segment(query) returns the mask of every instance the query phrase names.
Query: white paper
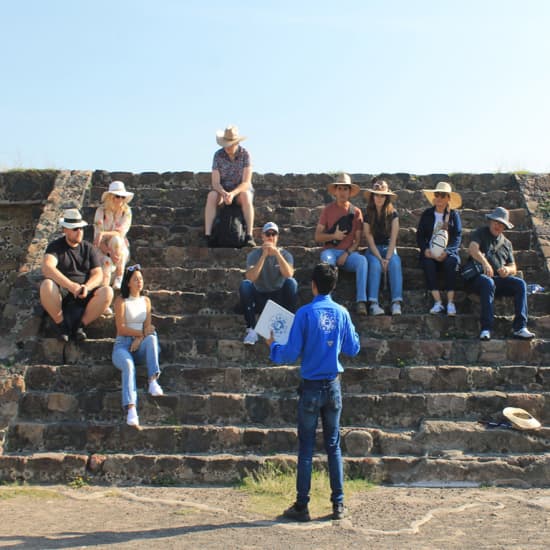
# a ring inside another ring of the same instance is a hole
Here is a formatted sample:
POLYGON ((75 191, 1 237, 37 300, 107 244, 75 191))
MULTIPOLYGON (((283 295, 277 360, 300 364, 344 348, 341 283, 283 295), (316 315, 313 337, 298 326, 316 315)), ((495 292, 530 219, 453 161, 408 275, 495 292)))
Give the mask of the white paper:
POLYGON ((268 300, 262 312, 255 328, 257 333, 265 338, 269 338, 272 331, 274 340, 278 343, 283 344, 287 343, 290 331, 294 318, 294 314, 289 311, 272 300, 268 300))

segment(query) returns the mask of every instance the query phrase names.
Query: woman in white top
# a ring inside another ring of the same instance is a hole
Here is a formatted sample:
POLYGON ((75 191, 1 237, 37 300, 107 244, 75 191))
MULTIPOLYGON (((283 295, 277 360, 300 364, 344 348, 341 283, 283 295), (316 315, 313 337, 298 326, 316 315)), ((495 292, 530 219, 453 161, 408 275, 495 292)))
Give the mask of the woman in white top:
POLYGON ((140 265, 136 264, 126 269, 122 280, 120 296, 115 300, 115 317, 117 333, 112 355, 113 364, 122 372, 122 404, 127 410, 127 424, 131 426, 139 426, 139 420, 137 412, 137 396, 135 368, 136 364, 146 364, 148 375, 148 391, 153 396, 163 396, 163 391, 157 381, 160 372, 159 363, 159 347, 157 335, 154 327, 151 322, 151 303, 149 297, 141 295, 144 284, 140 265))

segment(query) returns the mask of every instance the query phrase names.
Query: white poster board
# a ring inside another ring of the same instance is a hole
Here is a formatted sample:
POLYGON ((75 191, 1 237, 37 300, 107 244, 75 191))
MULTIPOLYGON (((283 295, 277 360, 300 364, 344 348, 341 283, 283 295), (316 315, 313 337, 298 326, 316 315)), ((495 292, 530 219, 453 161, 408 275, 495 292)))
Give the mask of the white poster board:
POLYGON ((278 343, 283 344, 287 343, 290 331, 294 318, 294 314, 289 311, 272 300, 268 300, 262 312, 255 328, 257 333, 265 338, 269 338, 272 331, 274 340, 278 343))

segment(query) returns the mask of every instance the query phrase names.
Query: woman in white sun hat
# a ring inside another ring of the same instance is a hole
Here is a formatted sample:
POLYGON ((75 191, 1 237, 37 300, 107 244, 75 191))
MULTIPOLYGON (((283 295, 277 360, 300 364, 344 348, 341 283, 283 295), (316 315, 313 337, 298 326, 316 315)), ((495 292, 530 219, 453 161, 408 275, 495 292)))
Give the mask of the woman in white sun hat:
POLYGON ((435 189, 422 189, 424 195, 433 206, 425 210, 420 219, 417 230, 417 243, 420 250, 420 263, 424 271, 428 290, 429 290, 434 300, 434 304, 430 311, 431 315, 445 312, 445 308, 442 303, 440 290, 438 289, 437 272, 442 270, 444 274, 444 288, 447 294, 447 315, 452 316, 457 315, 454 300, 457 272, 460 263, 459 252, 462 235, 462 228, 461 219, 457 209, 461 207, 462 201, 460 194, 453 192, 450 183, 441 181, 437 183, 435 189), (432 238, 441 228, 447 231, 447 239, 439 248, 432 245, 432 238), (436 250, 440 251, 437 255, 436 250))
POLYGON ((103 192, 101 200, 102 204, 96 210, 94 221, 94 244, 102 254, 102 266, 104 277, 103 284, 109 287, 112 273, 115 270, 115 277, 112 287, 116 290, 120 289, 125 266, 129 258, 129 243, 126 237, 132 222, 132 213, 128 203, 134 198, 134 193, 127 191, 122 181, 112 181, 107 191, 103 192))

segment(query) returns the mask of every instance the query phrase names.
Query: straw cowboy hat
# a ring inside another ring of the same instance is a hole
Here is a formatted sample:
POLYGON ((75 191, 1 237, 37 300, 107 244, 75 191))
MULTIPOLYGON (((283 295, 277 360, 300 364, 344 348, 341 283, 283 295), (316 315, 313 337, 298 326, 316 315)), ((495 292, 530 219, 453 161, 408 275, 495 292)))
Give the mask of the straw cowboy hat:
POLYGON ((392 199, 397 196, 395 193, 391 192, 388 185, 386 181, 382 180, 377 180, 379 181, 374 182, 371 188, 364 191, 364 196, 368 202, 371 194, 383 195, 388 196, 392 199))
POLYGON ((218 130, 216 133, 216 140, 219 145, 223 147, 227 147, 238 143, 246 139, 246 136, 240 136, 238 127, 234 125, 230 125, 223 130, 218 130))
POLYGON ((430 203, 433 204, 434 194, 437 192, 450 194, 449 208, 452 209, 460 208, 462 204, 462 199, 460 194, 452 191, 451 183, 445 182, 438 182, 435 189, 423 189, 422 191, 430 203))
POLYGON ((83 220, 81 214, 78 209, 74 208, 65 209, 63 213, 63 218, 60 219, 59 222, 62 227, 70 229, 74 229, 87 226, 89 224, 83 220))
POLYGON ((113 181, 109 186, 108 190, 103 193, 101 198, 101 202, 104 202, 108 194, 124 197, 124 202, 128 203, 134 198, 134 193, 126 191, 124 183, 121 181, 113 181))
POLYGON ((327 190, 331 195, 335 196, 336 188, 339 185, 346 185, 351 187, 350 198, 356 196, 360 191, 360 187, 356 184, 352 182, 350 176, 345 173, 341 173, 336 175, 336 180, 327 186, 327 190))
POLYGON ((512 407, 507 407, 503 409, 503 414, 510 422, 514 427, 523 430, 535 430, 541 428, 541 423, 525 410, 520 408, 512 407))
POLYGON ((515 226, 509 221, 509 211, 502 207, 497 207, 490 213, 485 215, 485 217, 491 220, 497 221, 505 225, 507 229, 511 229, 515 226))

